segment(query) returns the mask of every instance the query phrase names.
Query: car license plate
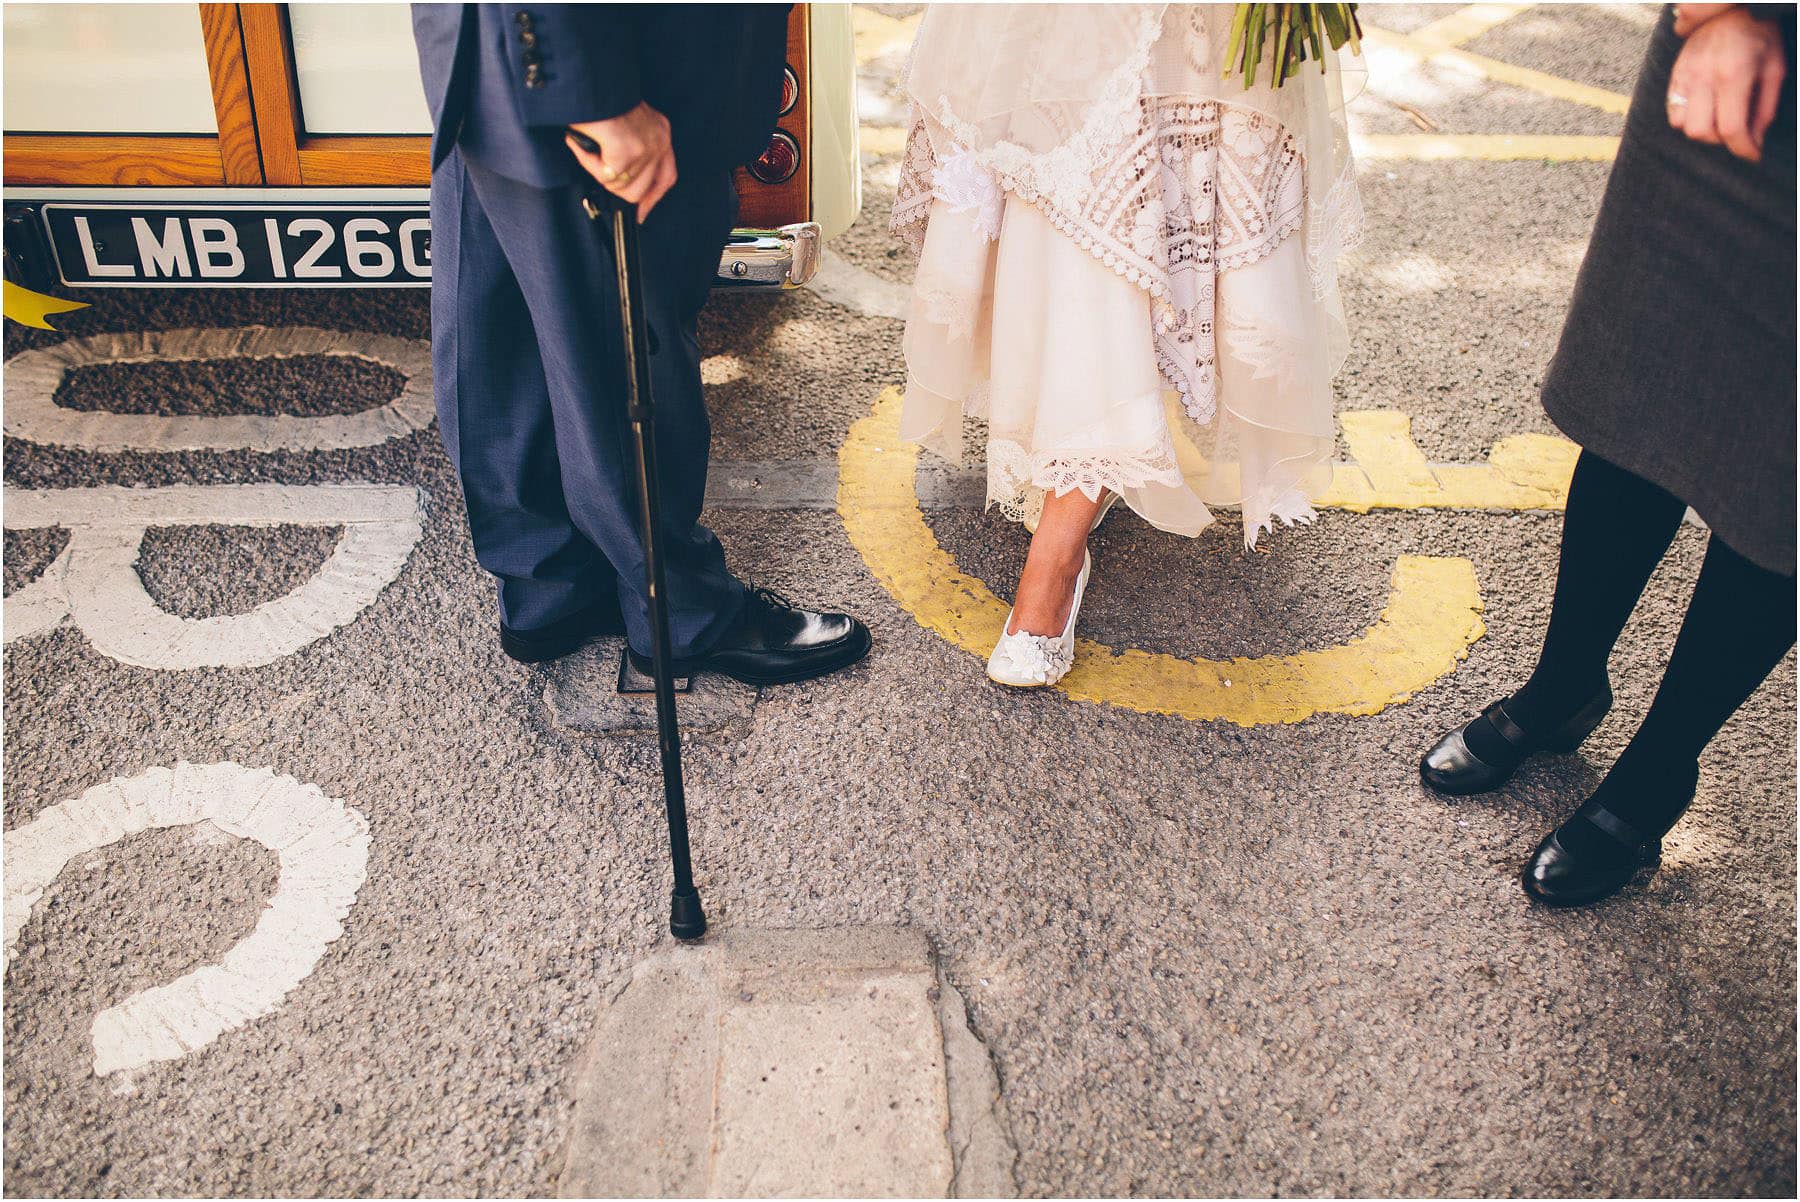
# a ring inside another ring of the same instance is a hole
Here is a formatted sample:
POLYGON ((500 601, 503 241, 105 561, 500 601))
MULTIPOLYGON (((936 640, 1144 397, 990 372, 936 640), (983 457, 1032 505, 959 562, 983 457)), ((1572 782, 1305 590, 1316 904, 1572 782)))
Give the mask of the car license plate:
POLYGON ((431 282, 429 206, 417 203, 309 204, 127 204, 44 204, 40 210, 63 284, 84 287, 425 287, 431 282))

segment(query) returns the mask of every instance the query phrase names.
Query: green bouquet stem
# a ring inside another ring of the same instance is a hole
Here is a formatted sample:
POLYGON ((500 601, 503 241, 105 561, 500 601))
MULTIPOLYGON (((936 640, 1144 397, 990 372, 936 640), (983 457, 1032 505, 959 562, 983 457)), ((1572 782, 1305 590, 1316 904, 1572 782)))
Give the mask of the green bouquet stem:
POLYGON ((1360 54, 1361 27, 1356 13, 1357 4, 1237 4, 1232 22, 1230 47, 1225 57, 1222 78, 1242 74, 1245 89, 1254 87, 1266 56, 1270 65, 1270 85, 1277 88, 1298 72, 1303 61, 1317 61, 1321 73, 1326 70, 1324 48, 1328 45, 1334 52, 1348 45, 1352 54, 1360 54))

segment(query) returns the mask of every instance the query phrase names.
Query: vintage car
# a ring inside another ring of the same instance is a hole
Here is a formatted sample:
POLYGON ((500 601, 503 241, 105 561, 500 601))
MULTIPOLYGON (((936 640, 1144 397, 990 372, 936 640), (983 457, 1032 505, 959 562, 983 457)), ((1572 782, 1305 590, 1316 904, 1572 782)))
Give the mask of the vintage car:
MULTIPOLYGON (((420 287, 430 284, 429 122, 405 4, 8 4, 4 5, 4 242, 6 278, 26 288, 213 287, 420 287)), ((851 14, 847 4, 800 4, 791 9, 782 115, 765 154, 739 174, 740 222, 719 264, 720 285, 790 287, 804 284, 818 266, 821 243, 853 222, 860 204, 851 14)))

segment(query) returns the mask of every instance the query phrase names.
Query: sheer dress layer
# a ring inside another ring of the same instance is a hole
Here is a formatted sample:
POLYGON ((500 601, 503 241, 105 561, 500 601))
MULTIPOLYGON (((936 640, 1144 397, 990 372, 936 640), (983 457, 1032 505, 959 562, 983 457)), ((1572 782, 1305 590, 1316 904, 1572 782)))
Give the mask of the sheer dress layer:
POLYGON ((988 499, 1016 520, 1033 521, 1046 492, 1114 493, 1160 529, 1193 536, 1212 521, 1210 506, 1241 506, 1247 544, 1273 523, 1310 520, 1312 499, 1328 482, 1333 435, 1330 380, 1347 347, 1334 266, 1361 226, 1336 70, 1307 69, 1279 90, 1218 78, 1232 7, 1136 5, 934 6, 923 20, 908 80, 914 118, 891 224, 920 254, 906 334, 908 380, 901 433, 960 461, 964 415, 987 420, 988 499))

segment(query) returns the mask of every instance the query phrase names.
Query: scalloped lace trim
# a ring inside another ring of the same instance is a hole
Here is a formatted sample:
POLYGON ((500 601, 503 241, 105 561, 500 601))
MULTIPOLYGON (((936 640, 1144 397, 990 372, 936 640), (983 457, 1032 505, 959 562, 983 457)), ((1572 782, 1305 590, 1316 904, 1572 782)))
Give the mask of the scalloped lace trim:
POLYGON ((1047 494, 1062 495, 1078 490, 1091 501, 1098 501, 1105 492, 1119 494, 1153 485, 1185 486, 1171 443, 1140 452, 1117 449, 1090 451, 1030 450, 1012 439, 990 438, 987 444, 988 501, 1012 521, 1035 524, 1047 494))

